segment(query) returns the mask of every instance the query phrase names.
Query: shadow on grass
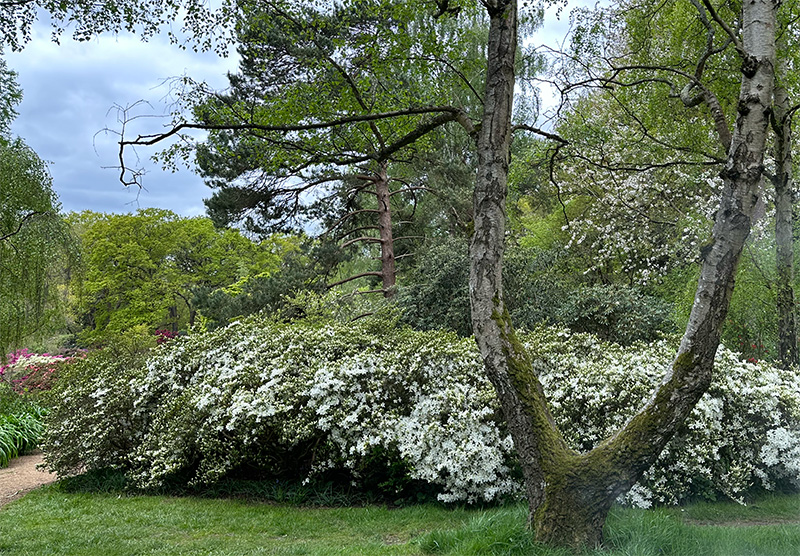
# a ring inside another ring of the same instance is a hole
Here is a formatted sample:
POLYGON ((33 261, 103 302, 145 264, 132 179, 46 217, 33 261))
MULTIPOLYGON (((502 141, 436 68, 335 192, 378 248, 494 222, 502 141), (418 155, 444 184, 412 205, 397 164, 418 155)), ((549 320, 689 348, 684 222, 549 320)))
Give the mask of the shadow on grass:
POLYGON ((111 469, 102 469, 62 479, 52 487, 67 493, 138 495, 213 498, 230 498, 259 502, 318 507, 355 507, 375 505, 385 505, 391 507, 438 503, 426 492, 417 499, 391 497, 379 492, 362 491, 334 481, 297 481, 278 479, 259 480, 226 478, 209 485, 187 485, 185 481, 174 481, 158 488, 139 488, 122 471, 111 469))

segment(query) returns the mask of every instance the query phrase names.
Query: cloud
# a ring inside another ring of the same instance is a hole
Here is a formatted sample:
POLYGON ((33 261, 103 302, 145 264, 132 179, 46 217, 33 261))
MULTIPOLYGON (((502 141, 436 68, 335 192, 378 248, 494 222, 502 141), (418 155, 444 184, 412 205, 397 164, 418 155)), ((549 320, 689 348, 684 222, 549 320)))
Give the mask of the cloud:
MULTIPOLYGON (((55 188, 65 211, 88 209, 103 212, 128 212, 140 207, 166 208, 190 217, 204 212, 202 200, 209 192, 200 178, 188 170, 175 173, 166 172, 148 160, 158 149, 137 152, 147 172, 144 190, 125 188, 118 180, 118 171, 108 167, 118 166, 116 135, 101 131, 107 128, 119 130, 115 106, 128 106, 140 100, 149 101, 153 114, 166 114, 169 110, 167 79, 185 74, 219 88, 226 87, 226 72, 236 70, 236 60, 220 58, 212 53, 194 53, 170 44, 166 37, 156 37, 145 43, 133 36, 101 37, 81 44, 64 38, 59 46, 50 40, 48 29, 43 25, 36 28, 33 39, 22 53, 10 53, 6 55, 9 66, 19 73, 18 80, 24 91, 24 98, 11 131, 23 138, 50 166, 55 188)), ((136 122, 133 133, 150 133, 161 130, 162 122, 149 119, 136 122)))

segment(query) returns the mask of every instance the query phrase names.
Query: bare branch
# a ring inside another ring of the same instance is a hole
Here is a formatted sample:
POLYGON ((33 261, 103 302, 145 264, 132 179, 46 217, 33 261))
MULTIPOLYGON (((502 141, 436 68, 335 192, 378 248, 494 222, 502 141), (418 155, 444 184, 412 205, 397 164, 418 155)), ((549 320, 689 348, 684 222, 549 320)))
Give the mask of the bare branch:
POLYGON ((423 186, 408 186, 410 187, 405 187, 392 192, 389 195, 390 197, 396 194, 418 191, 427 191, 435 195, 438 195, 438 192, 436 190, 423 186))
POLYGON ((331 232, 340 225, 347 220, 359 214, 368 213, 376 214, 381 212, 376 209, 360 209, 362 210, 353 211, 347 214, 340 218, 325 231, 320 235, 325 236, 331 232))
POLYGON ((512 127, 512 131, 522 130, 531 132, 544 137, 558 142, 564 144, 569 144, 569 141, 556 134, 542 130, 536 127, 528 125, 516 125, 512 127))
POLYGON ((354 123, 368 122, 407 116, 437 113, 448 113, 454 116, 447 121, 454 119, 460 110, 452 106, 438 107, 410 108, 402 110, 373 114, 353 115, 323 122, 289 125, 265 125, 253 123, 229 124, 207 124, 183 122, 166 132, 158 134, 140 135, 132 140, 120 140, 120 146, 151 146, 178 134, 184 130, 202 130, 206 131, 223 130, 235 131, 240 130, 251 130, 269 132, 288 132, 318 130, 354 123))
POLYGON ((361 226, 345 232, 338 239, 342 239, 348 236, 361 231, 368 230, 379 230, 381 227, 374 225, 368 226, 361 226))
POLYGON ((381 243, 382 241, 381 239, 367 236, 360 236, 360 237, 349 240, 343 243, 340 247, 342 249, 359 242, 376 243, 381 243))

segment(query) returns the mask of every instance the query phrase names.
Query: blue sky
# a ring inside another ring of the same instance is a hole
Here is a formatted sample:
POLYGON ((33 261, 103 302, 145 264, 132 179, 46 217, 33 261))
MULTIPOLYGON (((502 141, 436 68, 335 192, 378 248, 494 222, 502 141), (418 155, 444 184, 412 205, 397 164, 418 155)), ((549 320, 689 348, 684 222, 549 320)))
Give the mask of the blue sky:
MULTIPOLYGON (((49 164, 55 189, 65 212, 85 210, 120 213, 148 207, 166 208, 185 216, 204 214, 203 198, 209 196, 209 190, 191 170, 183 169, 175 173, 166 172, 148 160, 158 149, 142 149, 137 153, 148 172, 143 181, 144 189, 125 188, 118 180, 117 164, 117 136, 101 131, 106 128, 119 129, 115 106, 127 106, 143 99, 152 105, 151 114, 167 114, 170 100, 167 79, 185 74, 208 83, 219 90, 227 85, 226 72, 236 70, 236 61, 231 58, 219 58, 216 54, 187 51, 170 44, 166 38, 157 36, 145 43, 133 35, 105 36, 79 44, 64 36, 58 46, 50 40, 50 29, 43 23, 35 26, 33 38, 22 53, 5 53, 9 67, 18 73, 18 80, 24 91, 24 99, 18 110, 20 115, 12 126, 12 132, 21 137, 49 164)), ((563 16, 560 22, 551 17, 535 41, 555 46, 556 38, 564 35, 567 17, 563 16)), ((147 118, 139 121, 133 131, 148 133, 159 131, 164 122, 147 118)))

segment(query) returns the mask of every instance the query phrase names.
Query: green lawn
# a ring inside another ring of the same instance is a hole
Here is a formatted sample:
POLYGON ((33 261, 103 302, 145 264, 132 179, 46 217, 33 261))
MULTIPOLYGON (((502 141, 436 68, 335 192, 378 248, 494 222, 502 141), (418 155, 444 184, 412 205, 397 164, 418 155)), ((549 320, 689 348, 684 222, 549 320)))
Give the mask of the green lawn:
POLYGON ((132 555, 242 555, 259 554, 282 555, 396 555, 421 554, 419 547, 409 541, 430 530, 459 527, 470 517, 469 512, 426 506, 390 510, 376 507, 358 508, 305 508, 230 500, 141 496, 121 497, 111 494, 66 493, 56 488, 43 488, 0 510, 0 555, 95 555, 99 556, 132 555))
MULTIPOLYGON (((233 555, 410 555, 433 554, 468 555, 486 554, 505 555, 528 554, 551 556, 567 554, 537 546, 523 529, 526 510, 521 506, 481 510, 447 509, 431 505, 394 509, 375 507, 339 508, 306 508, 238 500, 75 493, 53 486, 39 490, 0 510, 0 554, 5 555, 233 555)), ((638 556, 660 555, 687 556, 797 556, 800 552, 800 496, 770 497, 746 507, 734 504, 701 504, 681 509, 639 510, 615 509, 607 526, 608 550, 591 554, 638 556)))

